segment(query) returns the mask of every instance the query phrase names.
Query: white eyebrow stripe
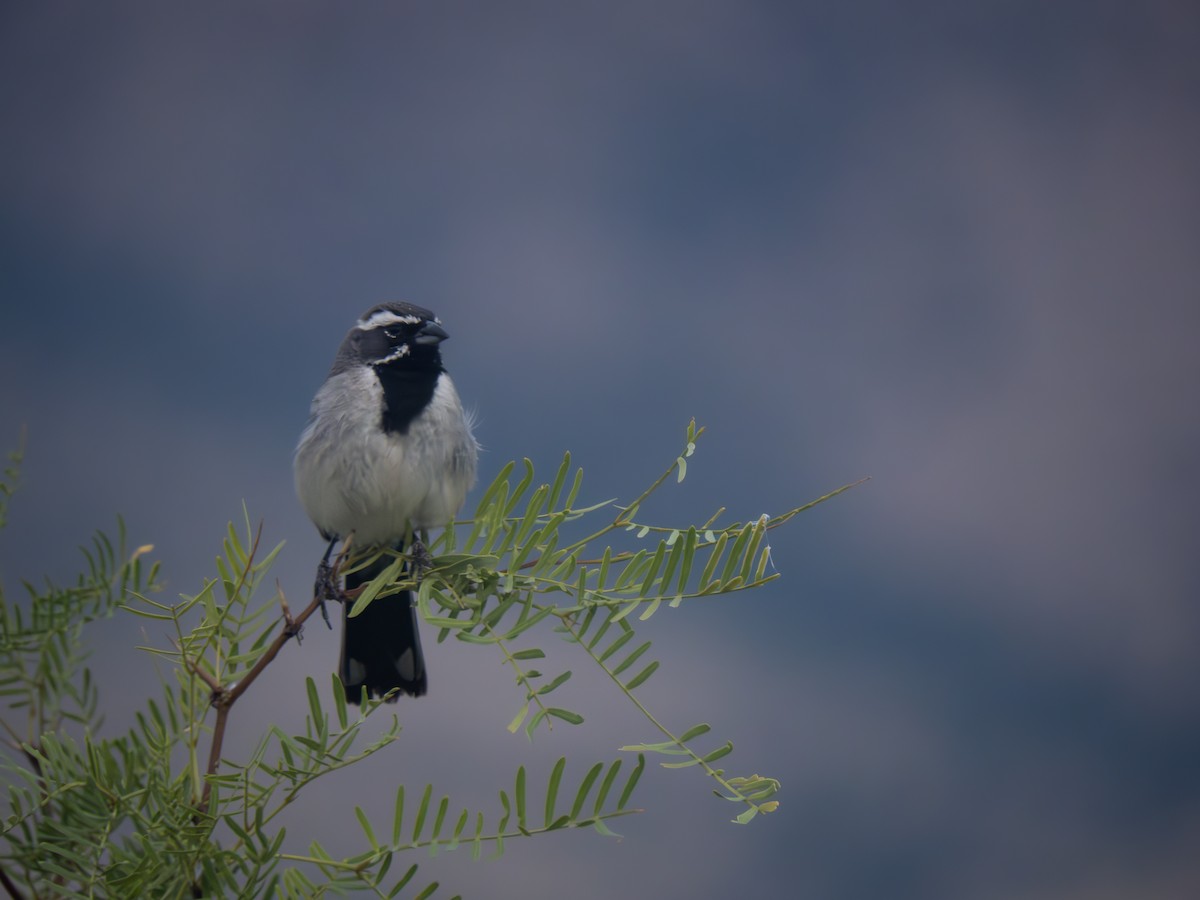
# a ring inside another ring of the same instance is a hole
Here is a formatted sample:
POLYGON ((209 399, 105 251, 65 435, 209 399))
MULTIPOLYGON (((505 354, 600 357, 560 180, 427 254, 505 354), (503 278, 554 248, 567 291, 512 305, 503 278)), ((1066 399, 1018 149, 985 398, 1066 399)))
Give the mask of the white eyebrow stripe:
POLYGON ((366 319, 359 320, 356 327, 362 330, 367 330, 378 327, 396 324, 417 325, 422 321, 420 317, 413 314, 399 315, 389 310, 379 310, 366 319))

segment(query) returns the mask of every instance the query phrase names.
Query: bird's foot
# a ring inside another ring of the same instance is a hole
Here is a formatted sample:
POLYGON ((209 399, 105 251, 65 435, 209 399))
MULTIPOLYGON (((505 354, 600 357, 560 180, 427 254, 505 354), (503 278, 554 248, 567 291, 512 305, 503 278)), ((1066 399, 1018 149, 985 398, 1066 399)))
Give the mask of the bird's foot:
POLYGON ((330 562, 330 555, 335 542, 331 541, 324 555, 319 564, 314 584, 314 597, 317 599, 322 616, 328 628, 332 629, 332 625, 326 604, 327 599, 342 603, 346 600, 345 594, 338 582, 338 563, 340 558, 330 562))
POLYGON ((433 566, 433 558, 421 537, 414 536, 409 545, 407 551, 409 563, 409 570, 414 580, 419 583, 424 573, 433 566))

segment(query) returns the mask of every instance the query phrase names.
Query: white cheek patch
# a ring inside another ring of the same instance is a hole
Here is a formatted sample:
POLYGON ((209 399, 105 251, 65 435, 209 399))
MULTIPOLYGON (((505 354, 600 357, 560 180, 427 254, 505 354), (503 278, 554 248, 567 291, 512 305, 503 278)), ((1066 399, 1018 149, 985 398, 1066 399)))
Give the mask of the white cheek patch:
POLYGON ((386 309, 377 311, 367 318, 359 320, 356 327, 361 330, 368 330, 379 327, 400 324, 412 326, 418 325, 423 320, 418 316, 410 314, 400 315, 386 309))
POLYGON ((408 343, 400 344, 390 355, 373 362, 372 365, 385 365, 408 356, 411 352, 408 343))

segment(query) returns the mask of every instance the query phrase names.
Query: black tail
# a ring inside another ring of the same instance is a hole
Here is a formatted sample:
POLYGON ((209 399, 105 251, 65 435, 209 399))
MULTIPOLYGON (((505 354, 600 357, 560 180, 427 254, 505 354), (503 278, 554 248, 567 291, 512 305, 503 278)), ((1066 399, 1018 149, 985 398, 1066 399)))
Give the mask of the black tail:
MULTIPOLYGON (((348 615, 352 600, 345 604, 344 625, 339 672, 349 702, 358 704, 364 686, 369 697, 381 696, 394 688, 414 697, 425 695, 427 688, 426 669, 419 636, 417 618, 411 591, 374 599, 361 614, 353 618, 348 615)), ((346 576, 346 589, 351 590, 370 581, 392 562, 392 557, 384 554, 375 564, 346 576)), ((397 693, 391 700, 399 699, 397 693)))

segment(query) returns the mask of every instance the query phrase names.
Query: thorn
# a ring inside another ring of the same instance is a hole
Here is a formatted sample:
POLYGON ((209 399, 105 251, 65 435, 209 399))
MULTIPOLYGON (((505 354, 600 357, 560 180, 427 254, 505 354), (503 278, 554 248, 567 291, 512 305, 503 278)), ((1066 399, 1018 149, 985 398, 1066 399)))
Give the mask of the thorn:
POLYGON ((302 636, 303 627, 297 625, 290 611, 290 608, 280 584, 277 579, 277 591, 284 621, 284 633, 291 637, 295 637, 298 644, 302 643, 302 636))

